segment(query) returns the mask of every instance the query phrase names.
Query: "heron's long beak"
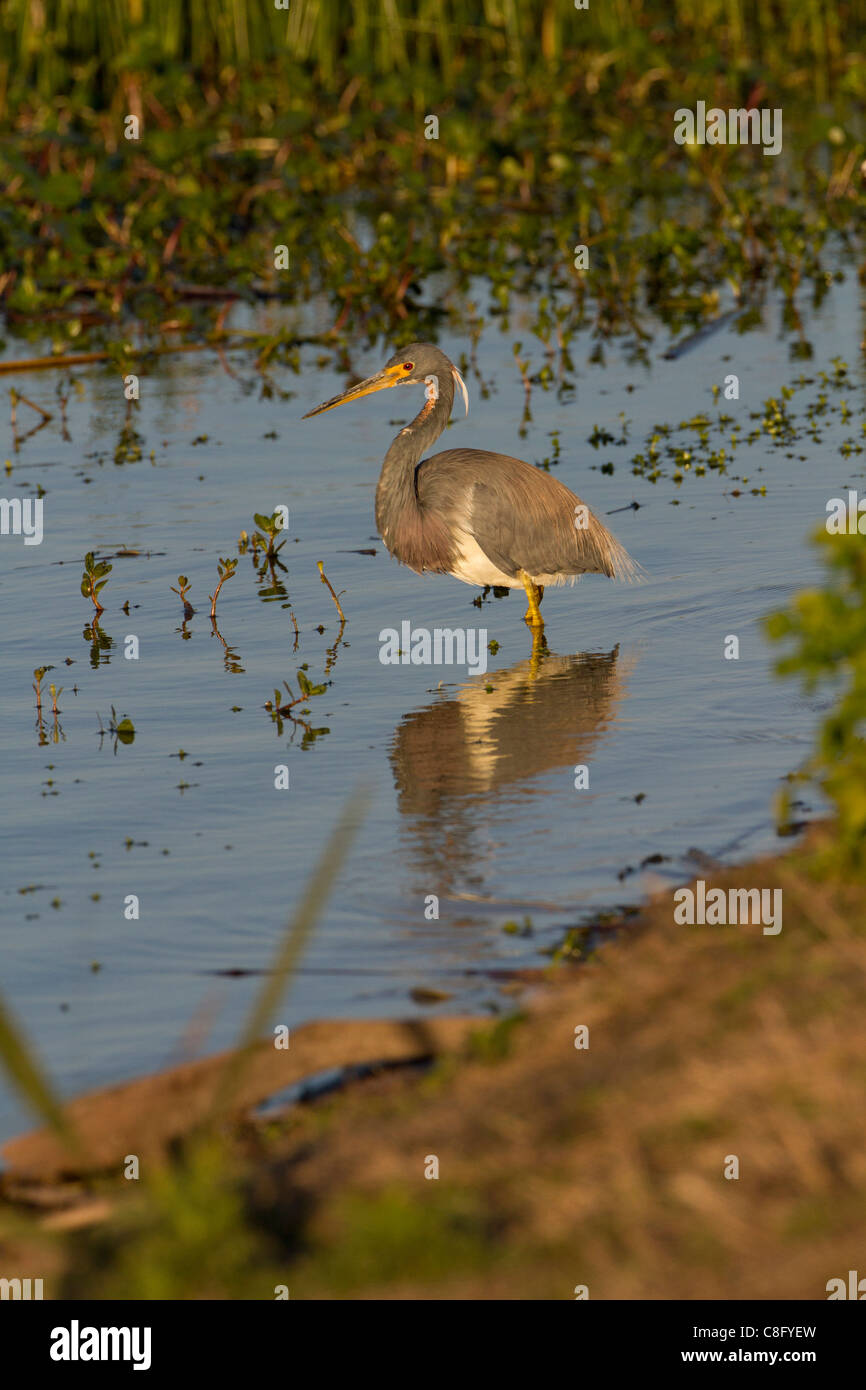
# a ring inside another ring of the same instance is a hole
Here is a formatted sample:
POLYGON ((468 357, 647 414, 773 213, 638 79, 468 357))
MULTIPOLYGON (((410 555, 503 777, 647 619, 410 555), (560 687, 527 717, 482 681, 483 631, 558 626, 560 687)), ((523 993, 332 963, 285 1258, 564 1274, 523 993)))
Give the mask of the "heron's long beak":
POLYGON ((362 381, 345 392, 327 401, 305 414, 303 418, 309 418, 348 402, 389 387, 396 386, 405 377, 399 364, 384 369, 372 377, 362 381))

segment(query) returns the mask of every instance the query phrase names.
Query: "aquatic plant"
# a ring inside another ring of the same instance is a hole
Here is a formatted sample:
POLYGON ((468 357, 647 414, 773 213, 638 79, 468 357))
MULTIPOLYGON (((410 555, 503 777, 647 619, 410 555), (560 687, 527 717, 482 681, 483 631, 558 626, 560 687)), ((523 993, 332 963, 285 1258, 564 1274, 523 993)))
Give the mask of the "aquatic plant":
POLYGON ((186 621, 194 615, 195 610, 189 602, 187 598, 187 594, 192 584, 186 575, 178 575, 178 587, 170 586, 172 592, 176 593, 181 599, 184 609, 184 620, 186 621))
POLYGON ((323 562, 318 561, 317 565, 322 583, 327 586, 328 590, 337 609, 342 624, 344 625, 346 620, 339 599, 346 590, 341 590, 339 595, 336 593, 324 572, 323 562))
MULTIPOLYGON (((32 687, 36 695, 36 707, 41 715, 42 706, 42 697, 41 684, 44 677, 48 671, 55 668, 51 665, 46 665, 35 669, 33 673, 34 677, 34 681, 32 687)), ((51 689, 53 693, 54 688, 52 685, 51 689)))
POLYGON ((81 592, 83 596, 90 598, 96 611, 97 616, 104 611, 104 607, 99 601, 99 595, 108 582, 107 576, 111 573, 113 567, 109 561, 96 561, 93 552, 88 552, 85 557, 84 564, 84 571, 81 582, 81 592))
POLYGON ((237 558, 229 558, 225 559, 219 558, 218 563, 218 583, 213 594, 209 596, 211 603, 211 609, 210 613, 211 619, 215 621, 216 603, 221 588, 224 582, 234 576, 238 562, 237 558))
POLYGON ((327 728, 313 728, 303 716, 310 713, 304 706, 298 713, 292 713, 299 706, 303 706, 308 699, 324 694, 328 687, 329 682, 319 683, 312 682, 303 667, 297 670, 297 681, 300 693, 296 696, 287 681, 282 682, 288 697, 287 701, 278 687, 274 689, 273 700, 266 701, 264 705, 276 727, 279 737, 283 732, 283 721, 287 719, 303 728, 304 732, 301 744, 302 748, 308 747, 318 737, 331 731, 327 728))
POLYGON ((125 745, 133 744, 135 736, 135 728, 131 719, 125 715, 119 720, 114 706, 112 704, 110 718, 107 729, 103 726, 101 718, 97 716, 99 722, 100 746, 106 733, 113 738, 113 750, 116 756, 119 742, 125 745))
POLYGON ((271 515, 254 513, 254 520, 258 529, 254 531, 251 544, 254 552, 259 548, 264 549, 268 561, 273 560, 285 544, 285 538, 277 544, 277 537, 284 528, 283 524, 282 515, 278 510, 271 515))

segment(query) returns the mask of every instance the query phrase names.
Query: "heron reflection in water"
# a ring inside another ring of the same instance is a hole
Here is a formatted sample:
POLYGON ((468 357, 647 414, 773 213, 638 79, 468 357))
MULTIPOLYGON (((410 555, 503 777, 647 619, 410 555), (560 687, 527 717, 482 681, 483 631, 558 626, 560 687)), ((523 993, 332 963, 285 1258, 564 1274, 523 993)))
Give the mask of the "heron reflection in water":
POLYGON ((586 573, 600 573, 615 579, 639 578, 640 566, 581 500, 553 476, 517 458, 481 449, 449 449, 425 459, 421 456, 441 434, 450 418, 456 387, 460 387, 468 412, 468 396, 463 378, 452 362, 434 345, 415 342, 394 355, 379 372, 307 413, 305 419, 380 390, 403 385, 424 386, 425 402, 417 417, 396 436, 384 459, 376 494, 376 524, 389 553, 417 572, 446 573, 476 587, 490 586, 525 589, 529 606, 524 619, 537 637, 544 629, 540 608, 545 586, 573 581, 586 573))
MULTIPOLYGON (((535 656, 489 674, 485 681, 474 680, 424 708, 406 714, 395 732, 390 757, 401 816, 406 818, 412 843, 409 857, 426 882, 436 882, 445 896, 473 898, 483 884, 483 866, 490 849, 487 837, 495 817, 498 822, 529 785, 546 774, 560 771, 569 778, 575 765, 589 763, 595 744, 617 723, 619 703, 627 693, 626 680, 636 661, 636 653, 609 652, 535 656)), ((526 810, 520 810, 515 835, 524 836, 526 810)), ((500 824, 497 840, 506 835, 500 824)))

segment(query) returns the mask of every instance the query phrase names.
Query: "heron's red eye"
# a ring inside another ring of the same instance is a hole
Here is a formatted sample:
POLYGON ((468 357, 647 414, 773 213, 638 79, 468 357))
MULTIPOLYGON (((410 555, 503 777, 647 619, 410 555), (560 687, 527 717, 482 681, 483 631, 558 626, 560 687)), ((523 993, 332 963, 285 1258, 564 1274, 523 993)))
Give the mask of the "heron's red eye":
POLYGON ((410 371, 414 369, 414 363, 410 362, 404 362, 403 365, 403 371, 410 371))

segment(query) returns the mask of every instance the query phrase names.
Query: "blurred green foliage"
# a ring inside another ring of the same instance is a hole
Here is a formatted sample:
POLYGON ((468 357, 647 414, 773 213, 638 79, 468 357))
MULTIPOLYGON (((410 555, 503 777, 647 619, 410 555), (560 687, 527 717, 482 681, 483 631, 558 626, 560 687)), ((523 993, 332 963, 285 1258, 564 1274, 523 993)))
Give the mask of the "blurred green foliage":
MULTIPOLYGON (((0 143, 0 291, 10 332, 42 342, 49 331, 56 351, 97 347, 119 354, 131 321, 160 340, 165 322, 177 333, 211 331, 225 303, 220 289, 253 303, 267 297, 301 305, 323 296, 321 341, 434 338, 453 303, 465 309, 463 328, 480 324, 473 302, 479 276, 488 283, 493 314, 505 322, 514 294, 532 295, 538 306, 537 335, 548 358, 585 328, 599 341, 627 335, 639 357, 649 337, 648 310, 677 334, 710 320, 735 297, 743 330, 760 321, 761 299, 771 289, 791 307, 797 294, 820 300, 828 285, 827 242, 863 229, 861 104, 866 93, 866 0, 830 7, 808 0, 781 0, 771 8, 718 0, 702 5, 623 0, 577 12, 570 0, 293 0, 288 12, 242 0, 9 0, 0 13, 0 126, 13 137, 0 143), (784 149, 778 158, 766 158, 759 147, 675 145, 672 111, 699 100, 725 107, 753 104, 784 108, 784 149), (576 271, 573 248, 588 246, 593 274, 576 271), (125 138, 128 115, 140 117, 139 139, 125 138), (279 245, 291 253, 288 272, 275 259, 279 245), (425 138, 430 114, 439 120, 438 138, 425 138)), ((289 358, 299 330, 291 324, 257 347, 260 365, 289 358)), ((543 381, 552 363, 532 364, 525 353, 525 379, 543 381)))
POLYGON ((246 1220, 241 1192, 223 1143, 201 1137, 188 1144, 173 1166, 156 1168, 142 1186, 141 1198, 124 1207, 115 1225, 84 1238, 65 1295, 75 1297, 168 1300, 191 1298, 272 1298, 281 1275, 273 1265, 266 1238, 246 1220))
POLYGON ((787 610, 770 615, 765 624, 772 640, 787 644, 790 652, 776 664, 779 674, 798 674, 807 692, 828 685, 835 701, 820 727, 816 750, 803 773, 816 779, 836 810, 838 836, 833 851, 823 851, 823 857, 835 861, 830 866, 860 874, 866 871, 866 647, 866 536, 855 534, 830 535, 823 527, 817 534, 817 542, 822 548, 829 581, 825 589, 799 592, 787 610))
POLYGON ((335 0, 293 0, 283 8, 247 0, 7 0, 0 12, 0 45, 6 85, 31 86, 44 98, 75 88, 98 103, 124 73, 158 74, 168 65, 184 64, 201 75, 279 62, 290 85, 301 71, 312 73, 320 85, 335 87, 357 72, 381 80, 424 69, 449 86, 464 79, 468 68, 497 64, 510 76, 557 64, 564 55, 582 47, 608 50, 598 70, 621 74, 626 66, 675 37, 689 48, 696 65, 728 74, 767 70, 799 60, 819 92, 856 51, 866 16, 864 0, 829 5, 823 0, 777 0, 770 6, 737 0, 610 0, 577 10, 572 0, 335 0))

